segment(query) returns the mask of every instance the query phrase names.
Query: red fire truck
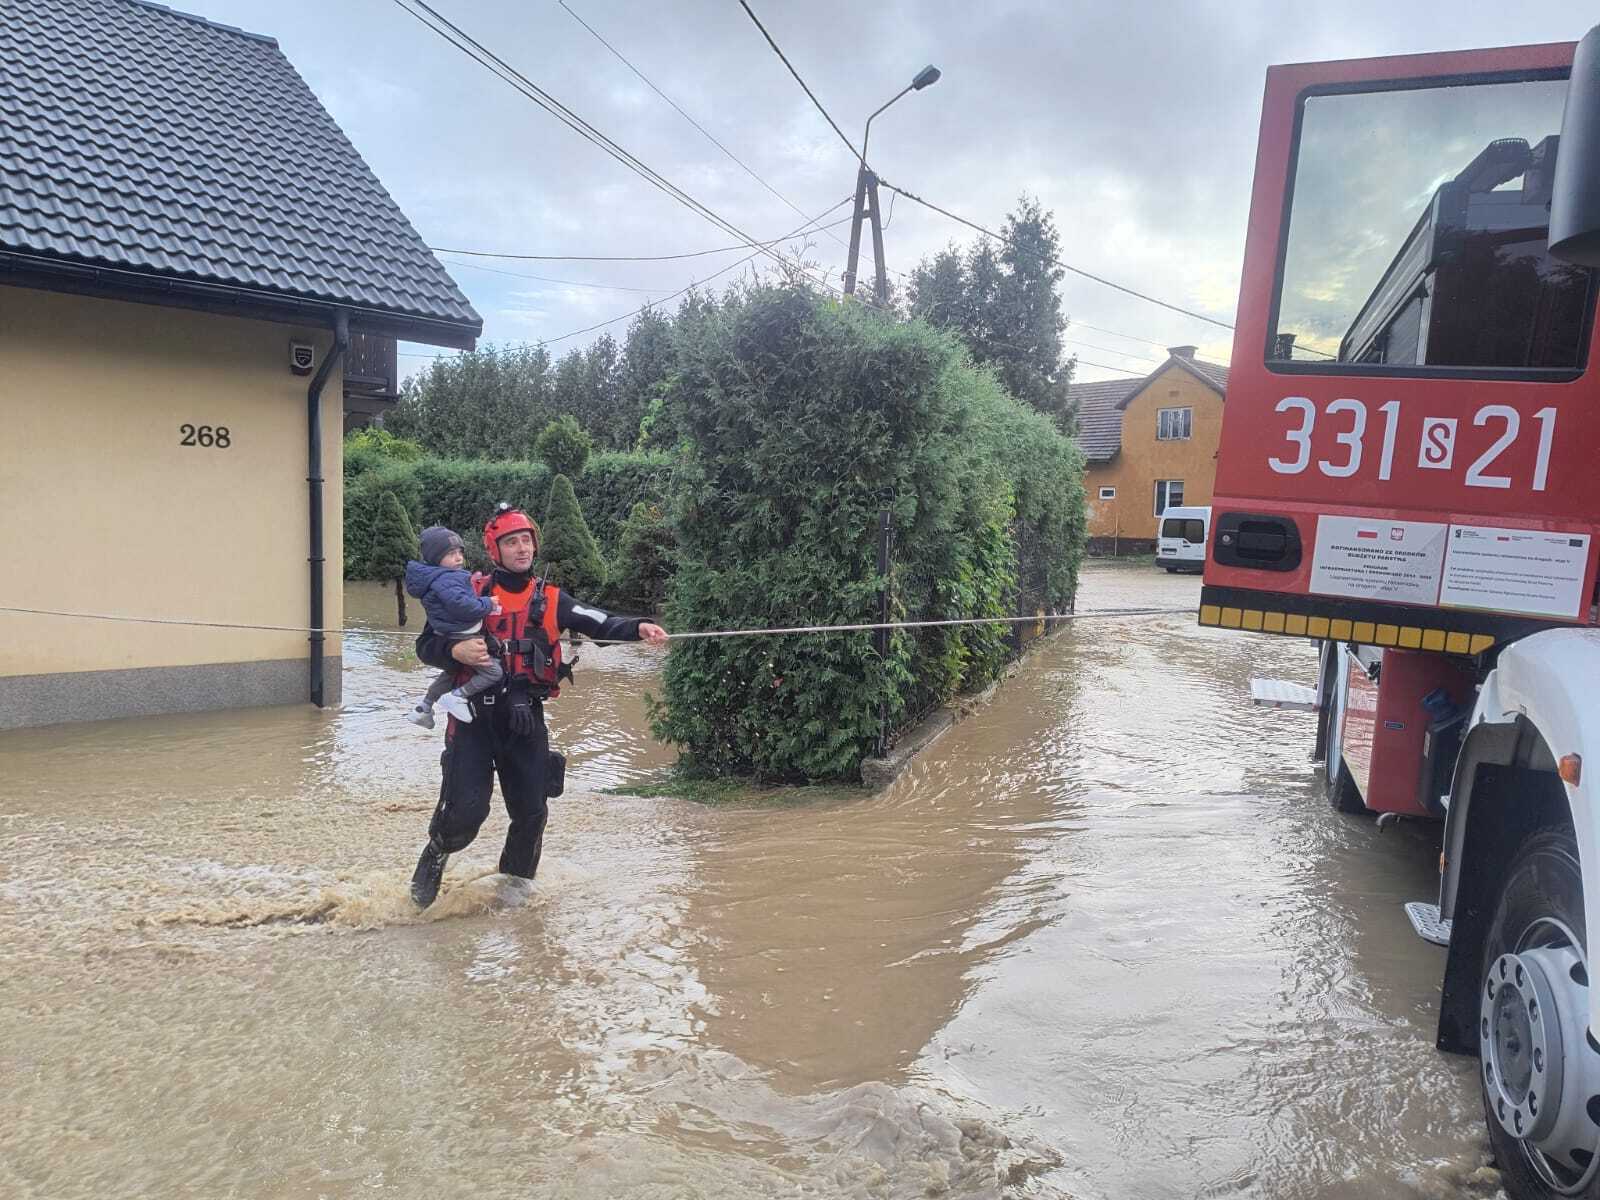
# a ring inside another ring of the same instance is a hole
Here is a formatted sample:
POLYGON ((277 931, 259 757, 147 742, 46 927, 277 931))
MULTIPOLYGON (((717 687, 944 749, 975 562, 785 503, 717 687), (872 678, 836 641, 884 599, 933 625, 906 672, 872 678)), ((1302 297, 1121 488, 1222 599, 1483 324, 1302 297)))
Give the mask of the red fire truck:
MULTIPOLYGON (((1301 699, 1316 710, 1328 798, 1336 810, 1444 819, 1439 903, 1407 906, 1419 934, 1448 946, 1437 1037, 1441 1049, 1478 1056, 1489 1136, 1514 1197, 1600 1196, 1600 993, 1590 987, 1586 929, 1600 926, 1600 346, 1595 319, 1600 243, 1600 27, 1582 42, 1278 67, 1268 73, 1200 616, 1201 624, 1314 640, 1320 650, 1320 686, 1301 699)), ((1257 680, 1258 699, 1282 702, 1284 686, 1257 680)))

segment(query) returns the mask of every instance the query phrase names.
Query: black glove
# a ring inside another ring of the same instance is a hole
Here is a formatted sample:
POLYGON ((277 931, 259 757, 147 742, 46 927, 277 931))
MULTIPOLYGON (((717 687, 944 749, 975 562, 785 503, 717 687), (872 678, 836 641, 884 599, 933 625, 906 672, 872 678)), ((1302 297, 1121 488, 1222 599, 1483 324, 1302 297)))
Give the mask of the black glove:
POLYGON ((531 739, 535 736, 536 720, 530 696, 525 692, 520 692, 510 698, 508 713, 508 728, 513 736, 531 739))

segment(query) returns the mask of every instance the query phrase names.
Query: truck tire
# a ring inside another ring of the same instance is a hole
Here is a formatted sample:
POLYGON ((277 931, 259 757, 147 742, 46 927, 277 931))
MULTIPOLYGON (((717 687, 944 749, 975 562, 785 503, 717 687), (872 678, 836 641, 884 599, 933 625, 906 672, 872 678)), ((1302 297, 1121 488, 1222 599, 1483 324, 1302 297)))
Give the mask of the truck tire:
POLYGON ((1600 1046, 1588 1029, 1588 976, 1582 878, 1574 835, 1569 829, 1539 829, 1529 836, 1517 851, 1503 879, 1486 938, 1479 980, 1480 1077, 1489 1137, 1507 1193, 1516 1200, 1549 1200, 1571 1196, 1600 1200, 1600 1046))

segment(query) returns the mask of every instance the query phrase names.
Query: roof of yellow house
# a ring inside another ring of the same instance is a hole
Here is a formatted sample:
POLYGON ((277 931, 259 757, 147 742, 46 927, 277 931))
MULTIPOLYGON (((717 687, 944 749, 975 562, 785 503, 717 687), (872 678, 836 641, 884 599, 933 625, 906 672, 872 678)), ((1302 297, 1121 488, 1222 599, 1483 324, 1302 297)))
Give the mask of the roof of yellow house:
POLYGON ((1194 346, 1173 347, 1166 361, 1144 378, 1071 384, 1067 397, 1076 405, 1080 445, 1089 464, 1110 462, 1120 451, 1123 409, 1158 376, 1173 367, 1185 370, 1225 397, 1229 368, 1193 358, 1194 346))

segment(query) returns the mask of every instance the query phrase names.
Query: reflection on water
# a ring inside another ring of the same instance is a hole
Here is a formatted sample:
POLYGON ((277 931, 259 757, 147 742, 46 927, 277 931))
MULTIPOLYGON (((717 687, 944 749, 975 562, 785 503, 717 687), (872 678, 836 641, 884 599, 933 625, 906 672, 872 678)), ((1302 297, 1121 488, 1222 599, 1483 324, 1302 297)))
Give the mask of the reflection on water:
MULTIPOLYGON (((1310 715, 1252 710, 1241 700, 1253 672, 1309 680, 1315 661, 1306 645, 1202 630, 1181 616, 1075 625, 1047 643, 983 711, 956 726, 886 792, 800 807, 718 808, 600 793, 671 761, 648 737, 642 706, 660 659, 642 647, 585 648, 577 687, 552 707, 555 742, 573 757, 537 886, 523 888, 492 873, 504 816, 451 865, 439 904, 418 916, 404 889, 436 791, 439 738, 402 720, 429 677, 392 629, 392 593, 350 588, 344 710, 275 709, 0 733, 0 1182, 0 1196, 473 1194, 556 1196, 1487 1196, 1471 1066, 1435 1054, 1432 1010, 1443 953, 1414 940, 1397 905, 1431 891, 1436 830, 1335 818, 1314 787, 1310 715)), ((1086 572, 1082 607, 1193 603, 1198 582, 1120 565, 1086 572)))

